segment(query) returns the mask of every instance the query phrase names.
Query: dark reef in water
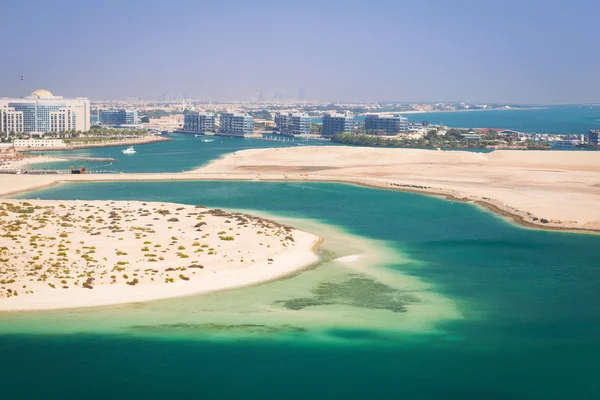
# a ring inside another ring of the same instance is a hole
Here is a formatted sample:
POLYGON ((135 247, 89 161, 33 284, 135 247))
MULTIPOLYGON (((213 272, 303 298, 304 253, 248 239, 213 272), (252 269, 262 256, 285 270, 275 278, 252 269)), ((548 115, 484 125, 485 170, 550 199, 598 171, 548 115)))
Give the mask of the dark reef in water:
POLYGON ((259 324, 220 324, 216 323, 198 324, 177 323, 173 324, 145 325, 134 325, 129 328, 135 330, 149 332, 155 332, 176 331, 188 333, 192 333, 209 334, 219 332, 227 332, 236 331, 250 333, 270 334, 293 333, 297 334, 304 333, 307 329, 289 325, 275 326, 271 326, 259 324))
POLYGON ((274 304, 283 306, 292 310, 300 310, 308 307, 338 304, 370 309, 378 309, 389 310, 395 312, 406 312, 406 305, 419 301, 413 296, 409 295, 404 292, 366 278, 357 276, 345 281, 341 283, 322 283, 313 290, 314 297, 297 298, 288 300, 276 301, 274 304))

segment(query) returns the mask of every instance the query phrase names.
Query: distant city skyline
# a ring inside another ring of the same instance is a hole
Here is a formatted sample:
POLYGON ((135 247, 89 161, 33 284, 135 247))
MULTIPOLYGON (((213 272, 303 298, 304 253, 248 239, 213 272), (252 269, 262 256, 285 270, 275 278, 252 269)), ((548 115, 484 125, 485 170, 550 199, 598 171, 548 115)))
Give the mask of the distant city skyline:
POLYGON ((0 34, 7 39, 20 31, 19 40, 6 40, 2 52, 12 55, 0 62, 0 96, 21 97, 41 88, 69 97, 85 96, 93 100, 115 100, 136 97, 160 101, 165 94, 179 94, 183 97, 208 100, 255 101, 259 98, 305 101, 378 102, 382 101, 500 103, 546 104, 567 103, 600 103, 600 55, 597 51, 599 2, 587 0, 566 3, 554 0, 489 2, 432 0, 421 2, 397 1, 254 1, 195 1, 177 0, 167 3, 151 0, 145 2, 106 0, 100 3, 60 0, 51 3, 37 0, 29 3, 10 2, 3 6, 0 34))

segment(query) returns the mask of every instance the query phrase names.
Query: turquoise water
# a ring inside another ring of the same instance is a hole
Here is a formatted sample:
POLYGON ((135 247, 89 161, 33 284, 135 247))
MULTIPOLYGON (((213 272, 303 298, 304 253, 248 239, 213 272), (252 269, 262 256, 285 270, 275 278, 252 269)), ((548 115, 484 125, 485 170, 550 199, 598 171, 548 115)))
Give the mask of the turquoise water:
POLYGON ((163 398, 416 398, 421 399, 600 398, 596 369, 600 355, 600 252, 600 236, 539 231, 519 227, 474 206, 420 195, 322 183, 206 182, 72 183, 33 193, 25 197, 49 199, 95 199, 165 201, 267 212, 324 235, 323 258, 368 253, 371 247, 385 256, 353 269, 327 261, 293 277, 264 285, 217 294, 111 308, 0 315, 1 375, 4 382, 0 398, 124 398, 128 397, 163 398), (303 309, 294 306, 300 297, 313 301, 303 309))
MULTIPOLYGON (((50 156, 113 158, 118 161, 109 163, 66 161, 32 165, 30 169, 59 169, 68 170, 70 165, 83 166, 92 171, 135 173, 179 172, 192 170, 225 154, 245 149, 283 147, 295 146, 295 143, 234 138, 215 137, 213 142, 205 142, 193 135, 175 134, 169 136, 173 141, 135 146, 136 154, 123 154, 122 150, 129 146, 94 148, 84 149, 61 152, 56 151, 36 154, 46 154, 50 156)), ((329 142, 311 141, 310 146, 327 144, 329 142)))

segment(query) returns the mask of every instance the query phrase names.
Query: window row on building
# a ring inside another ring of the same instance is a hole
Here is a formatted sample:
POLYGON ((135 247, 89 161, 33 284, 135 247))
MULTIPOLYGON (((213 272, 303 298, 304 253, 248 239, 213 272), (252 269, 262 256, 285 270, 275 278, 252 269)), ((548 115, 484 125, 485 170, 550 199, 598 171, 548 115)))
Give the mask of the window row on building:
POLYGON ((64 147, 66 143, 62 140, 58 139, 37 139, 31 138, 33 139, 15 139, 13 144, 15 148, 31 148, 52 147, 64 147))
POLYGON ((323 122, 322 135, 328 137, 338 134, 346 133, 350 134, 354 132, 354 128, 355 124, 354 116, 350 113, 343 114, 325 114, 323 117, 323 122))
MULTIPOLYGON (((245 136, 252 135, 254 130, 254 124, 253 117, 247 114, 229 113, 222 113, 219 117, 219 134, 235 136, 245 136)), ((195 133, 216 132, 216 114, 193 112, 184 114, 184 125, 183 130, 187 132, 195 133)))
POLYGON ((215 114, 209 113, 191 112, 193 113, 186 113, 184 116, 184 131, 189 132, 195 132, 199 133, 210 132, 215 132, 215 127, 216 119, 215 114))
POLYGON ((139 123, 138 114, 137 110, 129 110, 122 109, 118 110, 101 110, 99 113, 99 122, 104 125, 134 125, 139 123))
POLYGON ((249 115, 245 114, 229 113, 224 113, 220 115, 220 120, 219 133, 224 135, 241 136, 252 135, 254 130, 254 126, 253 117, 249 115))
POLYGON ((396 135, 402 133, 409 133, 409 122, 407 118, 398 115, 392 116, 384 116, 373 114, 365 116, 365 131, 367 134, 384 135, 396 135))
POLYGON ((289 136, 306 135, 310 134, 311 128, 311 118, 308 114, 300 113, 291 113, 287 114, 277 113, 274 118, 275 122, 280 134, 289 136))

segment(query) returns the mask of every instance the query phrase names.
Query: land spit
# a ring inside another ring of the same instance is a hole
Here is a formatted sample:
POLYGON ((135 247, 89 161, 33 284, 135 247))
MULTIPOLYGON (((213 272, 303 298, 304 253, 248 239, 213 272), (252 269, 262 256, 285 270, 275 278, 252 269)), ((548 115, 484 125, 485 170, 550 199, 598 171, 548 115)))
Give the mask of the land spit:
POLYGON ((320 242, 318 237, 266 219, 199 206, 131 201, 79 201, 3 200, 0 206, 0 311, 53 309, 120 304, 217 291, 269 281, 292 273, 317 261, 314 247, 320 242))

